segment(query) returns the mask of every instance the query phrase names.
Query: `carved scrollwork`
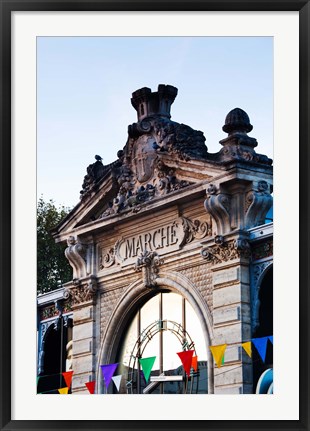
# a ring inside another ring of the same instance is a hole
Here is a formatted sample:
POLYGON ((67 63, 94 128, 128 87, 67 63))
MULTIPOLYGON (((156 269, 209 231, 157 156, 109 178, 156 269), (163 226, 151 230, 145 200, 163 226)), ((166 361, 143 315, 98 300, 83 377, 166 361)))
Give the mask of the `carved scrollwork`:
POLYGON ((97 278, 92 275, 88 281, 74 280, 72 287, 66 288, 63 295, 65 299, 71 298, 73 306, 92 301, 94 300, 97 290, 97 278))
POLYGON ((217 229, 217 234, 220 235, 227 233, 230 229, 230 196, 224 193, 220 193, 216 194, 217 190, 216 185, 210 184, 207 190, 207 198, 205 201, 205 208, 211 215, 214 219, 216 223, 217 229))
POLYGON ((268 211, 272 205, 273 199, 269 191, 269 186, 267 182, 262 180, 258 182, 257 186, 247 193, 245 197, 245 227, 248 228, 254 227, 263 224, 265 220, 266 215, 268 211))
POLYGON ((156 280, 159 271, 158 267, 163 264, 163 260, 160 258, 156 252, 152 252, 145 250, 138 258, 136 263, 134 267, 135 271, 142 272, 143 281, 146 288, 154 288, 156 285, 156 280))
POLYGON ((105 268, 111 267, 115 262, 115 251, 113 247, 111 248, 105 252, 102 253, 99 259, 99 269, 101 270, 105 268))
POLYGON ((201 256, 208 262, 215 264, 226 262, 230 260, 238 259, 242 257, 249 258, 251 255, 251 249, 249 244, 247 240, 243 239, 238 239, 234 241, 224 242, 222 244, 213 246, 207 247, 202 248, 201 252, 201 256))
POLYGON ((201 239, 211 235, 212 234, 211 227, 211 223, 207 223, 206 221, 201 222, 200 220, 193 220, 193 221, 184 217, 181 217, 181 221, 184 232, 185 233, 184 238, 181 244, 179 245, 183 245, 184 243, 188 243, 194 240, 195 239, 201 239))

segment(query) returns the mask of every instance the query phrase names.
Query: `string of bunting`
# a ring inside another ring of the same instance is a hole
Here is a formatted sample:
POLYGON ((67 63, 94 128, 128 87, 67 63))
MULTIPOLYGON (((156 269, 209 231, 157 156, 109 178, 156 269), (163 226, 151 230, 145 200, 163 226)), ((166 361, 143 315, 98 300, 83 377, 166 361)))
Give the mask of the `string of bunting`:
MULTIPOLYGON (((252 358, 252 344, 254 345, 262 361, 265 362, 268 342, 269 340, 273 345, 273 336, 265 336, 267 337, 253 338, 249 341, 247 341, 240 344, 248 356, 252 358)), ((107 390, 112 380, 118 392, 119 391, 122 377, 122 374, 113 376, 119 364, 119 363, 100 365, 105 386, 107 390)), ((190 376, 191 370, 197 371, 198 367, 198 356, 193 354, 196 352, 193 350, 186 350, 177 353, 181 361, 184 370, 188 377, 190 376)), ((237 345, 229 346, 226 344, 208 346, 219 369, 224 364, 225 360, 224 358, 227 348, 233 348, 237 345)), ((143 375, 146 383, 148 383, 156 358, 156 356, 144 358, 139 358, 139 363, 141 366, 143 375)), ((68 394, 72 381, 73 371, 69 371, 61 373, 67 386, 58 389, 59 394, 68 394)), ((96 380, 95 380, 84 383, 91 395, 95 393, 96 380)), ((58 374, 53 374, 54 375, 37 376, 37 386, 41 378, 54 376, 58 374)))

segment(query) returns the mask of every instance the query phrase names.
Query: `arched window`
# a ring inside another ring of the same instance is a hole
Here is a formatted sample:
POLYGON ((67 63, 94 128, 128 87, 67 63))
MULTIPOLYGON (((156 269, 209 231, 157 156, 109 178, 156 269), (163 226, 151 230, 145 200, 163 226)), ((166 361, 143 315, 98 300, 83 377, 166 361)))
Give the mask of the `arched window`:
POLYGON ((61 316, 50 325, 44 337, 41 354, 43 358, 41 365, 41 371, 38 377, 37 392, 40 393, 58 393, 58 389, 67 386, 61 373, 72 370, 72 353, 71 349, 72 341, 72 319, 70 318, 61 316))
MULTIPOLYGON (((259 303, 259 308, 258 312, 259 324, 253 334, 253 338, 268 337, 273 335, 273 267, 271 265, 265 274, 260 284, 258 297, 259 303)), ((257 351, 254 348, 253 355, 253 386, 255 390, 259 378, 265 370, 273 367, 273 346, 269 340, 267 343, 266 357, 263 363, 257 351)))
POLYGON ((168 291, 161 291, 151 298, 136 310, 120 343, 117 359, 119 365, 115 374, 122 375, 122 382, 119 393, 163 393, 167 394, 186 393, 207 393, 208 384, 207 373, 207 348, 199 321, 189 302, 179 294, 168 291), (194 350, 193 356, 198 356, 198 365, 197 372, 192 366, 190 378, 185 373, 180 359, 177 353, 188 350, 194 350), (144 375, 138 359, 156 357, 149 379, 145 381, 144 375))

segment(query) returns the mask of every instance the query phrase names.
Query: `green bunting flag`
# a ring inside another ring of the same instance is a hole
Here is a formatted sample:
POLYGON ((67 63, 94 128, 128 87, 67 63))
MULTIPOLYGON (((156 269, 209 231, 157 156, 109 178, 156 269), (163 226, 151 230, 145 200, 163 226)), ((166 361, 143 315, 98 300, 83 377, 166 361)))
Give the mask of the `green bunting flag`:
POLYGON ((139 362, 142 368, 143 372, 146 382, 148 382, 151 371, 156 359, 156 356, 152 357, 144 358, 139 358, 139 362))

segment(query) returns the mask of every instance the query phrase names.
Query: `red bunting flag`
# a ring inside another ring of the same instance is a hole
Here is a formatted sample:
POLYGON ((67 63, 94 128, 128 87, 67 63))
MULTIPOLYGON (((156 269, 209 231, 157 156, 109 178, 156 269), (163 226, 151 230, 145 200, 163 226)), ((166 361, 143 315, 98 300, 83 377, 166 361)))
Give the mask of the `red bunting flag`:
POLYGON ((70 389, 72 380, 73 371, 69 371, 67 372, 63 372, 62 374, 66 383, 67 387, 70 389))
POLYGON ((90 394, 94 394, 95 391, 95 387, 96 381, 92 381, 85 383, 85 384, 90 394))
POLYGON ((184 369, 187 375, 190 376, 190 372, 194 350, 187 350, 189 351, 185 351, 179 352, 177 353, 182 363, 184 369))

